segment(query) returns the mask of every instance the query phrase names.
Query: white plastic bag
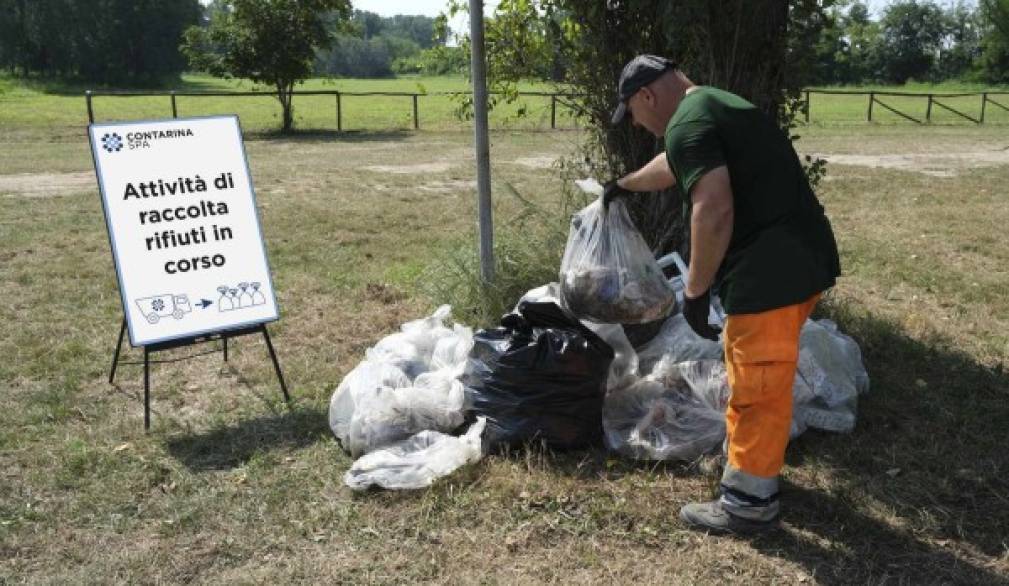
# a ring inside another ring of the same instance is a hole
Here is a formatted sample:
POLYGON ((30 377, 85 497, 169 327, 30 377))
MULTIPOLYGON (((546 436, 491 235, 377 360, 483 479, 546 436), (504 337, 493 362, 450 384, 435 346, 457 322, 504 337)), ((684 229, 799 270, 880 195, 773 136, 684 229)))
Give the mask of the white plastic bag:
POLYGON ((356 367, 346 376, 332 396, 329 411, 329 425, 334 434, 345 447, 350 443, 350 432, 354 415, 358 410, 358 403, 384 388, 402 388, 411 386, 411 380, 396 364, 365 360, 356 367))
POLYGON ((456 437, 433 431, 423 431, 406 440, 368 454, 355 461, 344 477, 345 484, 355 490, 365 490, 373 485, 389 489, 417 489, 429 486, 436 480, 453 472, 464 465, 479 461, 482 456, 481 436, 487 419, 480 417, 462 437, 456 437))
POLYGON ((718 360, 723 359, 724 355, 722 344, 697 335, 686 321, 685 317, 681 314, 677 314, 666 320, 658 334, 650 341, 637 351, 639 368, 646 373, 651 371, 657 362, 663 359, 676 363, 680 362, 702 360, 718 360))
POLYGON ((623 202, 615 201, 604 211, 601 200, 597 200, 573 216, 560 272, 560 291, 564 306, 578 317, 611 324, 626 324, 650 322, 669 315, 675 309, 676 301, 675 294, 667 282, 651 251, 634 225, 623 202))
POLYGON ((869 383, 868 375, 862 362, 860 349, 853 339, 838 331, 836 324, 828 320, 807 320, 802 329, 800 337, 800 349, 793 395, 793 417, 797 434, 809 427, 835 432, 849 432, 853 430, 856 419, 858 395, 868 391, 869 383))
POLYGON ((472 345, 472 331, 460 325, 451 330, 444 325, 450 314, 450 306, 444 305, 428 317, 403 324, 400 331, 384 338, 366 352, 366 359, 346 376, 332 396, 329 416, 331 428, 345 450, 356 456, 403 439, 423 430, 452 431, 463 423, 464 388, 457 378, 465 367, 466 355, 472 345), (437 364, 438 370, 430 370, 432 364, 437 364))
POLYGON ((341 438, 342 445, 355 457, 424 430, 452 431, 464 422, 463 412, 464 390, 462 384, 454 380, 449 384, 443 384, 434 377, 425 378, 423 374, 418 379, 424 385, 399 388, 382 387, 363 390, 353 396, 354 407, 345 441, 341 438))

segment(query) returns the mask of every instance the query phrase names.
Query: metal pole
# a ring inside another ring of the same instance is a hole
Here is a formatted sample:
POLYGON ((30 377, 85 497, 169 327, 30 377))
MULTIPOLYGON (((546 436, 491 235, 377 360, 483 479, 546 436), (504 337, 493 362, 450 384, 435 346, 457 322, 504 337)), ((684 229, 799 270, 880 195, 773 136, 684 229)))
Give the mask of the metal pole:
POLYGON ((223 344, 223 361, 226 362, 228 361, 228 338, 227 336, 223 336, 222 340, 223 344))
POLYGON ((983 92, 982 95, 981 109, 980 113, 979 124, 984 124, 986 104, 988 100, 987 96, 987 92, 983 92))
POLYGON ((419 129, 418 100, 418 96, 417 93, 412 95, 413 109, 413 115, 414 129, 417 130, 419 129))
POLYGON ((875 101, 874 92, 869 92, 869 100, 867 116, 867 121, 870 122, 872 121, 872 117, 873 103, 875 101))
POLYGON ((486 70, 484 40, 483 0, 469 0, 471 55, 471 64, 473 91, 475 145, 477 169, 479 234, 479 244, 482 282, 490 284, 494 279, 493 228, 492 215, 487 106, 486 70))
POLYGON ((810 93, 807 89, 805 92, 805 97, 804 112, 805 122, 808 124, 810 121, 810 93))
POLYGON ((87 89, 85 93, 88 115, 89 123, 94 123, 94 118, 92 102, 92 91, 87 89))
POLYGON ((144 425, 145 431, 149 431, 150 427, 150 366, 149 359, 150 351, 146 345, 144 348, 144 425))
POLYGON ((127 325, 125 317, 124 317, 118 339, 110 372, 109 381, 110 385, 114 382, 114 378, 116 371, 123 341, 127 325))
POLYGON ((273 346, 266 327, 265 325, 262 326, 262 331, 267 348, 278 378, 280 383, 285 402, 290 403, 290 396, 273 346))
POLYGON ((551 129, 556 129, 556 95, 551 95, 551 129))
POLYGON ((933 94, 928 94, 927 106, 926 117, 926 121, 930 122, 933 102, 933 94))
POLYGON ((175 90, 172 90, 170 96, 171 94, 171 100, 172 114, 173 118, 177 119, 178 117, 177 105, 176 98, 176 94, 175 90))
POLYGON ((342 131, 342 122, 341 99, 341 95, 338 91, 336 94, 336 106, 337 128, 338 131, 342 131))

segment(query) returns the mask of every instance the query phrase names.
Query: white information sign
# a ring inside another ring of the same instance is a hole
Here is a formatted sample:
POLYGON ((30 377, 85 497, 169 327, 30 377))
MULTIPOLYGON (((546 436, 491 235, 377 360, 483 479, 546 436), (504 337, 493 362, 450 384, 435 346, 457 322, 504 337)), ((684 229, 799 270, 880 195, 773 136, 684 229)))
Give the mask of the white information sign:
POLYGON ((93 124, 88 127, 131 345, 140 346, 278 320, 278 311, 256 208, 254 193, 238 120, 234 115, 135 122, 93 124))

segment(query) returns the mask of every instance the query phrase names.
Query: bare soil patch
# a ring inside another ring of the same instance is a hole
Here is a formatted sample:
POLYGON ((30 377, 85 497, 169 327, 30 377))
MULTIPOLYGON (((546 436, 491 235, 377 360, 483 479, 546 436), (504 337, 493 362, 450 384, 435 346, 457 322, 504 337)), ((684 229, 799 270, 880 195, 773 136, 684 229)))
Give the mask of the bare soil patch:
POLYGON ((832 164, 892 169, 911 172, 938 177, 953 177, 977 168, 1009 165, 1009 150, 976 150, 960 152, 880 154, 831 154, 827 153, 818 155, 832 164))
POLYGON ((71 195, 96 189, 96 181, 94 172, 77 172, 73 173, 45 173, 0 175, 0 194, 18 197, 50 197, 71 195))

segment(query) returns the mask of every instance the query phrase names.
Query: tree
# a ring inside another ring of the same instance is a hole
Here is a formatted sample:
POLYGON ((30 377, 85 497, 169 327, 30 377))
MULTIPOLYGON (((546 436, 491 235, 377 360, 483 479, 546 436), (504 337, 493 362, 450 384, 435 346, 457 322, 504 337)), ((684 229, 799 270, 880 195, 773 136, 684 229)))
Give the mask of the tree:
POLYGON ((349 0, 228 0, 220 3, 228 7, 205 27, 192 27, 187 30, 182 48, 193 66, 223 77, 243 77, 273 87, 282 108, 282 130, 287 133, 293 128, 293 87, 310 76, 316 51, 329 46, 332 40, 324 24, 324 16, 335 15, 344 19, 350 15, 349 0))
MULTIPOLYGON (((686 0, 675 2, 663 0, 611 0, 603 3, 574 0, 501 0, 493 19, 487 22, 489 73, 497 90, 530 74, 542 77, 542 63, 557 56, 563 65, 557 87, 577 95, 569 101, 589 131, 587 143, 574 173, 606 177, 622 174, 649 161, 662 146, 651 136, 625 125, 614 129, 609 122, 615 102, 617 80, 623 65, 637 53, 652 53, 674 58, 695 82, 715 85, 744 96, 772 116, 782 115, 784 127, 797 110, 802 65, 787 45, 794 30, 813 35, 822 21, 822 0, 686 0)), ((681 205, 674 192, 666 191, 635 199, 631 210, 636 223, 654 251, 663 252, 679 248, 682 242, 681 205)))
POLYGON ((913 0, 902 0, 887 7, 881 20, 882 47, 885 52, 884 75, 886 80, 895 83, 904 83, 911 78, 921 80, 933 78, 933 68, 941 50, 946 31, 944 14, 940 8, 931 2, 917 2, 913 0))
POLYGON ((198 21, 200 10, 198 0, 0 0, 0 65, 4 65, 12 72, 79 78, 88 81, 130 84, 159 82, 178 75, 186 65, 178 47, 183 30, 198 21))
POLYGON ((1009 0, 981 0, 980 9, 984 32, 983 35, 980 61, 982 76, 986 81, 994 83, 1009 83, 1009 0))

